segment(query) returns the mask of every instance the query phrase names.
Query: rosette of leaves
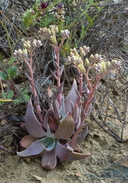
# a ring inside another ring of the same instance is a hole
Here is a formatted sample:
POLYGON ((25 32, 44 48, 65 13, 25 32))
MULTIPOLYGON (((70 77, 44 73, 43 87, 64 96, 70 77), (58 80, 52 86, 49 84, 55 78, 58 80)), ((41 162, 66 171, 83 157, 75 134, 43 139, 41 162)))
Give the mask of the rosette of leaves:
MULTIPOLYGON (((51 99, 49 103, 50 108, 46 113, 43 120, 43 124, 39 122, 34 113, 33 106, 31 101, 28 103, 25 120, 25 127, 29 134, 24 137, 23 138, 20 143, 22 147, 27 148, 22 151, 16 153, 20 156, 33 156, 37 155, 42 156, 41 164, 43 168, 50 169, 54 169, 57 163, 57 156, 61 162, 66 160, 69 161, 82 159, 87 157, 91 155, 90 153, 86 154, 81 153, 80 149, 78 145, 84 140, 88 132, 88 127, 89 123, 82 124, 81 122, 85 115, 84 111, 80 105, 80 97, 79 93, 77 89, 77 84, 75 79, 71 89, 68 95, 64 98, 63 94, 61 97, 61 104, 59 104, 57 98, 56 94, 55 99, 51 99)), ((63 83, 62 83, 58 92, 62 94, 63 88, 63 83)), ((49 93, 52 93, 49 88, 49 93)))

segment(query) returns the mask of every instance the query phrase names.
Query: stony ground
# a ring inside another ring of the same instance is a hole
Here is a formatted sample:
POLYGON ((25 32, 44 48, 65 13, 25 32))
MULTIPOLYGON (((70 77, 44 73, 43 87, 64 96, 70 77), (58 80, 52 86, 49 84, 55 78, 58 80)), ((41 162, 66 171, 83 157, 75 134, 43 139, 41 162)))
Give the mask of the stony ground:
MULTIPOLYGON (((53 170, 46 170, 41 167, 40 162, 40 158, 33 159, 28 157, 26 158, 19 157, 16 155, 11 155, 3 151, 0 151, 0 182, 3 183, 34 183, 60 183, 58 182, 67 183, 79 183, 77 182, 85 183, 83 182, 90 183, 124 183, 128 182, 128 143, 118 143, 115 139, 111 137, 103 131, 101 129, 96 123, 92 121, 89 133, 87 138, 81 145, 83 152, 91 152, 92 156, 86 159, 78 161, 70 162, 66 162, 58 163, 57 167, 53 170)), ((12 141, 11 137, 7 136, 4 145, 9 149, 11 149, 10 145, 12 141)))

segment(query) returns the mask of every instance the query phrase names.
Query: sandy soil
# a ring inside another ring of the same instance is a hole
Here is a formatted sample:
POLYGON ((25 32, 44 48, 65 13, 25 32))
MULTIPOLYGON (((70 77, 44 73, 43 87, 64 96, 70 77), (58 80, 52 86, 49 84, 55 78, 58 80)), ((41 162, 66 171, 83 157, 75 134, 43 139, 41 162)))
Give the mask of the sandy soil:
MULTIPOLYGON (((11 155, 4 151, 0 151, 0 183, 18 183, 16 182, 23 183, 58 183, 60 182, 65 183, 79 183, 77 182, 86 183, 126 183, 128 180, 128 143, 118 143, 115 139, 111 137, 103 131, 101 129, 95 122, 92 122, 88 136, 85 140, 81 145, 83 152, 91 152, 92 156, 83 160, 71 162, 66 162, 58 163, 57 167, 53 170, 46 170, 41 167, 40 162, 40 158, 33 159, 28 157, 26 158, 19 157, 16 155, 11 155)), ((6 136, 5 145, 8 149, 12 149, 11 148, 12 137, 6 136)))

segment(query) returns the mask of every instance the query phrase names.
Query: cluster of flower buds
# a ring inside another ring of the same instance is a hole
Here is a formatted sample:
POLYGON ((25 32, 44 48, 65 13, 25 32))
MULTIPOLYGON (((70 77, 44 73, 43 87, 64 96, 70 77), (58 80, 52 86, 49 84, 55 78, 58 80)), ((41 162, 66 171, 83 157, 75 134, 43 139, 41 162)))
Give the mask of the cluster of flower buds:
POLYGON ((84 46, 82 47, 80 47, 79 52, 78 54, 78 52, 75 48, 71 49, 70 50, 70 56, 68 57, 68 61, 69 63, 73 63, 76 68, 80 70, 79 71, 83 73, 84 71, 85 73, 85 70, 83 62, 83 57, 90 51, 89 48, 90 47, 84 46))
POLYGON ((110 61, 112 62, 108 61, 102 61, 98 63, 95 63, 93 66, 93 70, 94 68, 95 72, 100 74, 101 75, 106 73, 111 70, 113 70, 119 67, 120 67, 120 62, 115 60, 110 61))
POLYGON ((28 57, 28 53, 27 49, 22 49, 24 50, 18 49, 20 50, 15 50, 13 54, 15 58, 16 57, 19 57, 25 59, 28 57))
POLYGON ((67 29, 63 30, 61 30, 61 37, 64 39, 66 39, 70 37, 70 31, 67 29))
POLYGON ((34 39, 33 41, 27 40, 28 41, 23 41, 23 47, 24 49, 31 50, 37 47, 43 46, 42 45, 42 44, 40 40, 38 40, 34 39))
POLYGON ((59 29, 58 31, 58 26, 56 25, 50 25, 49 28, 44 27, 46 28, 40 28, 39 33, 41 35, 42 35, 51 40, 52 44, 57 45, 56 34, 57 32, 58 34, 59 29))
POLYGON ((64 23, 65 21, 64 13, 65 15, 64 6, 63 5, 59 5, 56 7, 55 18, 59 19, 58 20, 58 21, 64 23))
POLYGON ((84 69, 83 61, 81 56, 74 47, 73 49, 70 49, 70 56, 68 57, 68 61, 69 63, 73 63, 76 68, 81 72, 85 72, 85 67, 84 69))
MULTIPOLYGON (((102 59, 101 55, 97 54, 93 55, 94 54, 91 54, 88 60, 87 57, 84 62, 84 64, 86 68, 86 70, 89 66, 93 66, 93 69, 95 64, 96 66, 96 64, 101 62, 102 60, 102 59)), ((101 64, 97 65, 97 71, 101 70, 100 69, 100 65, 101 64)), ((88 48, 88 47, 87 46, 87 48, 88 48)), ((89 53, 89 50, 88 51, 89 53)))
POLYGON ((22 49, 16 50, 14 52, 14 56, 16 57, 27 58, 28 56, 29 51, 32 50, 33 50, 37 47, 43 46, 42 45, 42 44, 40 40, 37 40, 35 39, 31 42, 30 40, 24 41, 23 42, 23 49, 21 50, 22 49))
POLYGON ((80 55, 82 58, 90 51, 89 47, 85 46, 81 47, 80 46, 79 53, 80 51, 80 55))
POLYGON ((97 54, 93 55, 92 53, 89 58, 89 59, 91 62, 92 63, 99 63, 102 59, 101 55, 97 54))

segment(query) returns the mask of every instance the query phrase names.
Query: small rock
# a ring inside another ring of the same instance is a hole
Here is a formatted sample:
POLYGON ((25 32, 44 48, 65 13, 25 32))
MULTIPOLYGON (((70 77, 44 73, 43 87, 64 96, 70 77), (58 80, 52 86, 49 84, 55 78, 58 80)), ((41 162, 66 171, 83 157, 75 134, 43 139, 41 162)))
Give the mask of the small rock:
POLYGON ((33 175, 33 177, 37 180, 41 182, 42 179, 43 178, 36 175, 33 175))
POLYGON ((8 140, 7 138, 4 144, 5 147, 7 147, 11 146, 11 144, 13 141, 13 137, 9 137, 8 140))
POLYGON ((32 160, 28 157, 24 157, 24 160, 28 165, 31 161, 32 160))

